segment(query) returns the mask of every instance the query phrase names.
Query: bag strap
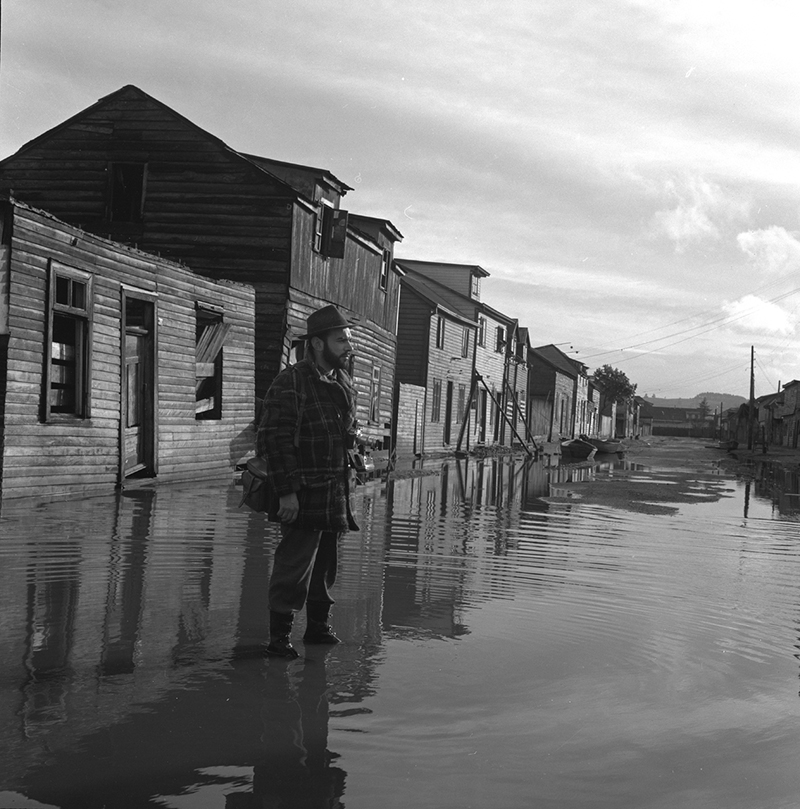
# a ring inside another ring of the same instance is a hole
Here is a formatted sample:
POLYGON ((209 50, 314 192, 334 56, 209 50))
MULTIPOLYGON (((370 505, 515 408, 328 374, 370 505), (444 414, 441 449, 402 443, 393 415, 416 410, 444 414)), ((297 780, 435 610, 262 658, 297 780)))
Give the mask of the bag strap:
POLYGON ((297 419, 293 444, 298 449, 300 445, 300 433, 301 425, 307 398, 307 393, 304 385, 301 384, 298 378, 299 374, 292 365, 292 379, 295 392, 299 399, 297 419))

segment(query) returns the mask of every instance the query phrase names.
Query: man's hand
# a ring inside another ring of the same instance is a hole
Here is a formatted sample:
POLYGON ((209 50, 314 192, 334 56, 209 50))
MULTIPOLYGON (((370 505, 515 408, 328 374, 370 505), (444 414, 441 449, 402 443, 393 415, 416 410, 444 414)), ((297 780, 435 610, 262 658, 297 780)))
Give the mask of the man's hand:
POLYGON ((281 522, 288 523, 293 523, 297 518, 299 511, 299 503, 297 495, 295 492, 285 495, 279 497, 279 506, 277 515, 281 522))

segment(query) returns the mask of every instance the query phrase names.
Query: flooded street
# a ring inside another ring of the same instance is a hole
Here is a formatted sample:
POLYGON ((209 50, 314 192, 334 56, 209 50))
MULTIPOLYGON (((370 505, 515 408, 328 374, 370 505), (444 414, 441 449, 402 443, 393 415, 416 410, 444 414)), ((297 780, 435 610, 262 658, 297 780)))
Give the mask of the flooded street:
POLYGON ((355 501, 362 530, 343 539, 333 623, 344 643, 332 648, 302 646, 303 616, 293 632, 301 658, 292 662, 266 660, 251 653, 267 637, 267 583, 278 532, 260 516, 238 508, 240 488, 206 482, 37 506, 11 501, 0 518, 0 807, 235 809, 343 807, 634 809, 796 807, 800 788, 797 739, 800 733, 800 501, 797 476, 764 469, 752 483, 737 479, 717 465, 712 452, 691 463, 616 458, 554 468, 522 458, 428 462, 415 474, 359 487, 355 501))

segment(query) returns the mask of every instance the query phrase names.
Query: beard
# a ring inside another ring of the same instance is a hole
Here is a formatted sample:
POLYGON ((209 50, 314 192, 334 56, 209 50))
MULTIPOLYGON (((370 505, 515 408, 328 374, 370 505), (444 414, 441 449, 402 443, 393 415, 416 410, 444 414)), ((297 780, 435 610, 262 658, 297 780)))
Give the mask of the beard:
POLYGON ((322 356, 326 363, 333 368, 347 371, 352 353, 350 352, 346 352, 340 355, 336 355, 329 347, 326 341, 323 347, 322 356))

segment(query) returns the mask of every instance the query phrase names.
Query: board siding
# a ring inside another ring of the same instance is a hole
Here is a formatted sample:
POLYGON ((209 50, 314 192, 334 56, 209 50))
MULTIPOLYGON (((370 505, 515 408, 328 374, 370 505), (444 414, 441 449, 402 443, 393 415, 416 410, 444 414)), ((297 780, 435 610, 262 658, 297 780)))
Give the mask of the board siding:
POLYGON ((9 336, 2 481, 2 497, 43 496, 100 487, 107 490, 119 483, 121 392, 121 285, 157 292, 157 382, 158 436, 156 449, 159 480, 229 474, 235 462, 252 447, 253 391, 254 291, 246 285, 198 277, 182 266, 88 234, 27 206, 14 204, 9 271, 9 336), (93 275, 92 380, 91 418, 39 421, 44 355, 47 273, 50 259, 93 275), (223 350, 223 412, 220 421, 195 421, 195 301, 212 301, 224 308, 223 318, 233 326, 223 350))

